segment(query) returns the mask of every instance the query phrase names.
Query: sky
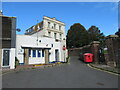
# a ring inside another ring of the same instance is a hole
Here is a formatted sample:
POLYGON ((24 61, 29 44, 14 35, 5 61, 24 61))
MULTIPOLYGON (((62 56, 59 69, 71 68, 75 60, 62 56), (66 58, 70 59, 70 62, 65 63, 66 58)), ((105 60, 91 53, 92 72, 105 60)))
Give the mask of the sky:
POLYGON ((83 25, 87 30, 93 25, 97 26, 101 31, 102 32, 107 36, 108 35, 113 34, 118 31, 118 3, 116 2, 3 2, 2 5, 2 10, 4 15, 9 16, 13 16, 17 17, 17 28, 20 28, 21 30, 21 32, 17 32, 17 34, 24 34, 25 30, 34 25, 38 23, 36 22, 41 22, 43 18, 43 16, 47 16, 52 18, 55 17, 56 17, 56 19, 65 23, 66 24, 66 28, 65 29, 67 35, 67 31, 71 28, 69 27, 75 23, 79 23, 83 25))

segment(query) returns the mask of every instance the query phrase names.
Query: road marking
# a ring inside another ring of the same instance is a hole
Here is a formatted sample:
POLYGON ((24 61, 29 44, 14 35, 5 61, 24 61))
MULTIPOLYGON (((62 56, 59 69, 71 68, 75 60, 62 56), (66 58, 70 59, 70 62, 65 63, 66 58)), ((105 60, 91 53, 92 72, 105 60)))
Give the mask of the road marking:
POLYGON ((115 75, 120 76, 120 74, 118 74, 111 72, 104 70, 99 69, 95 67, 90 66, 90 64, 87 64, 88 67, 101 71, 106 72, 110 74, 111 74, 115 75))

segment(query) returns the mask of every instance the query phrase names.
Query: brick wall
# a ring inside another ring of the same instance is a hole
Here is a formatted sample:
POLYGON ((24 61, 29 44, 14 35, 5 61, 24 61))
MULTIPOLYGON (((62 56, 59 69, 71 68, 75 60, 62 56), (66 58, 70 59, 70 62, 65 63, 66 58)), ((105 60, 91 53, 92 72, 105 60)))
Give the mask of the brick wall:
POLYGON ((93 61, 96 63, 100 62, 99 61, 99 52, 100 46, 100 42, 97 41, 93 41, 90 45, 87 45, 83 47, 78 48, 68 49, 68 52, 69 56, 79 56, 80 60, 83 60, 84 59, 83 56, 84 53, 91 53, 95 56, 93 56, 93 61))
POLYGON ((108 50, 108 57, 106 57, 106 61, 108 65, 115 67, 120 67, 119 64, 120 66, 120 38, 119 38, 116 36, 113 37, 109 36, 108 37, 106 41, 106 45, 108 50))

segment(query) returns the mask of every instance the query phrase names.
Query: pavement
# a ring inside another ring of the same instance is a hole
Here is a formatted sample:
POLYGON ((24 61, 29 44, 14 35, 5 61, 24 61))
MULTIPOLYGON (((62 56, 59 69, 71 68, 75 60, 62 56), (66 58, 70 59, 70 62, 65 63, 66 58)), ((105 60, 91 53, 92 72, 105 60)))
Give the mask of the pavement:
POLYGON ((70 58, 70 64, 56 65, 58 66, 46 68, 42 68, 32 69, 14 72, 6 74, 2 76, 2 87, 5 88, 118 88, 118 77, 120 76, 115 75, 105 72, 101 71, 91 68, 86 64, 80 61, 79 58, 80 57, 72 56, 70 58))
POLYGON ((120 75, 120 70, 117 68, 106 65, 100 64, 96 64, 90 63, 89 65, 94 68, 105 71, 118 75, 120 75))
POLYGON ((44 65, 45 64, 35 65, 26 65, 28 66, 24 65, 21 65, 14 69, 10 69, 6 68, 0 70, 2 71, 0 74, 1 75, 8 74, 9 73, 22 71, 27 70, 36 69, 40 69, 50 67, 56 66, 60 65, 58 66, 65 64, 69 64, 67 63, 52 63, 54 64, 50 64, 44 65))

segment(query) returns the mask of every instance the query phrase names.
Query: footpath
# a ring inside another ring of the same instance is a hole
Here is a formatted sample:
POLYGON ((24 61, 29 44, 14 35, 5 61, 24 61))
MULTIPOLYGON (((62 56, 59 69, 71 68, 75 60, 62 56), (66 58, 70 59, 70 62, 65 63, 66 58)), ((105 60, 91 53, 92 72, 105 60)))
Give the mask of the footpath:
POLYGON ((67 63, 55 63, 51 64, 46 64, 32 65, 20 65, 16 66, 16 68, 15 69, 11 69, 5 68, 1 70, 0 75, 3 75, 9 73, 22 71, 27 70, 37 69, 41 69, 49 67, 60 66, 65 64, 69 64, 67 63))
POLYGON ((120 75, 120 71, 119 68, 112 67, 107 65, 97 64, 91 64, 93 63, 89 64, 91 67, 101 70, 113 73, 120 75))

